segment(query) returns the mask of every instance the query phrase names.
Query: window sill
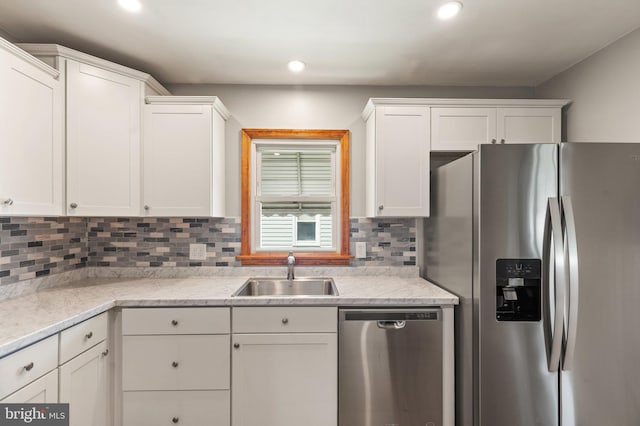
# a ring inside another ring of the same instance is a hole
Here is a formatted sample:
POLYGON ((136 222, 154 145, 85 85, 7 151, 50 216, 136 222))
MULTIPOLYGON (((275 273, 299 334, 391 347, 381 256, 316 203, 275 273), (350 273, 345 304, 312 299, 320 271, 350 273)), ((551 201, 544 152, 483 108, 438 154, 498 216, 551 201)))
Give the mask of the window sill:
MULTIPOLYGON (((294 252, 297 266, 311 265, 316 266, 320 265, 337 266, 344 266, 349 265, 353 256, 349 255, 345 255, 338 253, 323 253, 301 252, 294 252)), ((287 265, 287 260, 288 252, 270 252, 268 253, 253 253, 245 255, 240 255, 236 257, 241 263, 244 266, 275 265, 287 265)))

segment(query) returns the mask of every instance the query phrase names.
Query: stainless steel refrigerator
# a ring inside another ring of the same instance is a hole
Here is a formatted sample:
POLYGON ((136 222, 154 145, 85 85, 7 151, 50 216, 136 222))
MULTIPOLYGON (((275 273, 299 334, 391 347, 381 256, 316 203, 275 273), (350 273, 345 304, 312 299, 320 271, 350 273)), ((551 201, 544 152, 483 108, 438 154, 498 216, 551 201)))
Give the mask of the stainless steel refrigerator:
POLYGON ((456 313, 456 424, 467 426, 592 426, 640 426, 640 144, 596 143, 564 143, 560 144, 481 145, 479 150, 432 171, 431 217, 424 221, 424 264, 426 278, 461 297, 456 313))

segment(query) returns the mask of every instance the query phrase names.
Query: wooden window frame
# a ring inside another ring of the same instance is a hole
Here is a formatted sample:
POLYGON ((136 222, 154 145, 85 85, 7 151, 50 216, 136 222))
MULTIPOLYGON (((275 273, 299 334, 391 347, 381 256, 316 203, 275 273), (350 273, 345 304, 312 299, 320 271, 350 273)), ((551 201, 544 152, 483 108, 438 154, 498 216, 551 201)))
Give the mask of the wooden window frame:
POLYGON ((339 243, 336 252, 315 252, 295 251, 296 265, 348 265, 352 257, 350 253, 350 218, 349 214, 350 196, 350 141, 349 130, 279 129, 242 129, 241 192, 241 253, 237 258, 244 265, 286 265, 288 252, 257 252, 253 251, 251 235, 251 205, 252 201, 251 192, 251 170, 252 166, 251 149, 253 139, 293 139, 302 141, 307 140, 338 140, 340 155, 340 200, 339 234, 339 243))

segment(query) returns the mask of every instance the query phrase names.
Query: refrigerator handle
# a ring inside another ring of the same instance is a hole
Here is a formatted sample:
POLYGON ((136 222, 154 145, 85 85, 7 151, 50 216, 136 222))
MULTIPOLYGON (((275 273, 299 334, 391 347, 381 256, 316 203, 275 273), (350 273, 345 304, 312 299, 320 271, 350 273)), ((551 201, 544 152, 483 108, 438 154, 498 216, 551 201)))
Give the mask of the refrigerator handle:
POLYGON ((568 320, 566 330, 566 336, 564 360, 562 366, 562 370, 571 370, 574 358, 578 317, 579 297, 578 257, 574 213, 570 196, 561 196, 564 222, 566 249, 568 264, 569 297, 568 314, 568 320))
POLYGON ((566 280, 565 269, 565 262, 559 203, 557 198, 551 197, 548 201, 545 223, 544 236, 544 259, 546 270, 543 276, 546 283, 545 287, 546 297, 544 301, 545 306, 547 326, 545 328, 545 334, 550 336, 551 340, 550 347, 547 351, 548 359, 548 368, 550 372, 558 371, 562 346, 566 280), (554 291, 554 309, 552 322, 550 304, 552 291, 554 291), (551 278, 552 273, 554 277, 554 284, 552 289, 551 278), (550 250, 553 242, 553 254, 550 250))

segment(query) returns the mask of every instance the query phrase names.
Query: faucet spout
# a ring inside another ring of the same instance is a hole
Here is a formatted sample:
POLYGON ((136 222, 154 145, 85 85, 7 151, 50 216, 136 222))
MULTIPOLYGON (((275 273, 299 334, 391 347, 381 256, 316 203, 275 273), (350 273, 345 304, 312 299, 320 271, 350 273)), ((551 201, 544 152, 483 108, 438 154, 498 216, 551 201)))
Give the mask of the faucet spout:
POLYGON ((287 258, 287 280, 292 280, 295 278, 294 275, 295 258, 292 251, 290 251, 287 258))

